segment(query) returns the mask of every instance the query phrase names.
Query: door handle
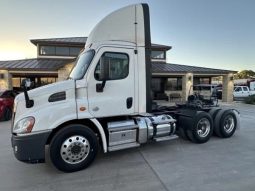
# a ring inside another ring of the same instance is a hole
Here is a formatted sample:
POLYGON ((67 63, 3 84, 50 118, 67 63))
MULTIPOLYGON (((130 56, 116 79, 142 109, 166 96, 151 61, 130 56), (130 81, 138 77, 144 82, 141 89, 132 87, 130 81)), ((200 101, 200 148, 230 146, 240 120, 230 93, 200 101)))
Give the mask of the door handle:
POLYGON ((126 100, 126 105, 127 109, 130 109, 132 106, 133 102, 133 98, 132 97, 128 97, 126 100))

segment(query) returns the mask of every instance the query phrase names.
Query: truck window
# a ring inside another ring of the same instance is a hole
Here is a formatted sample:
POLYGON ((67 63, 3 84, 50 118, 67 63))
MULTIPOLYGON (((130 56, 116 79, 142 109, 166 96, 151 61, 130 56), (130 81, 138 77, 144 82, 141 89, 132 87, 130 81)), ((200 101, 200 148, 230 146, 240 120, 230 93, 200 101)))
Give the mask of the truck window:
POLYGON ((243 87, 243 91, 248 91, 248 87, 243 87))
POLYGON ((94 50, 89 50, 86 52, 81 53, 77 59, 74 67, 69 76, 70 79, 78 80, 83 78, 94 56, 95 52, 94 50))
MULTIPOLYGON (((107 52, 103 54, 102 57, 104 57, 104 63, 102 64, 109 64, 109 80, 116 80, 123 79, 127 77, 129 72, 129 59, 128 55, 124 53, 119 53, 107 52)), ((100 80, 101 79, 100 74, 101 74, 100 67, 100 63, 99 61, 96 67, 94 75, 96 80, 100 80)))
POLYGON ((242 91, 241 87, 236 87, 235 90, 235 92, 239 92, 242 91))

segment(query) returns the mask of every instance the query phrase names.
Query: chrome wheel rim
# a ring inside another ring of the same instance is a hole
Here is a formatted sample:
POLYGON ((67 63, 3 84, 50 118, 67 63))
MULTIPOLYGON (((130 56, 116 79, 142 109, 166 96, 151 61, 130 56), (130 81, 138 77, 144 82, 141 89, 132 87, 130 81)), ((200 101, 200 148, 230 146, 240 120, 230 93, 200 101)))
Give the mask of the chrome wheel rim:
POLYGON ((233 116, 231 115, 227 115, 225 118, 223 125, 224 131, 227 133, 231 133, 233 130, 235 126, 235 121, 233 116))
POLYGON ((66 139, 61 146, 60 154, 63 160, 67 163, 72 164, 76 164, 81 162, 85 160, 87 157, 90 151, 90 145, 88 140, 84 137, 79 135, 75 135, 66 139))
POLYGON ((208 136, 208 135, 210 132, 211 124, 210 126, 210 122, 207 118, 204 118, 200 119, 197 125, 197 133, 199 137, 203 138, 207 136, 208 136))

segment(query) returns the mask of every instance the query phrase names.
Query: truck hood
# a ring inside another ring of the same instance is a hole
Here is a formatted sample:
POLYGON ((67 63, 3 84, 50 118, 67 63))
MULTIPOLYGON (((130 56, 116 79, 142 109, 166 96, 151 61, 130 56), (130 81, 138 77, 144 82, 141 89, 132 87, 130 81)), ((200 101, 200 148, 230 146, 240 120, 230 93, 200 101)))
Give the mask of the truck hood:
POLYGON ((15 121, 16 121, 25 117, 29 116, 33 116, 33 114, 38 112, 38 110, 42 110, 46 108, 50 108, 54 105, 59 104, 57 105, 61 104, 61 102, 73 99, 75 100, 75 81, 73 80, 67 80, 65 81, 59 82, 44 86, 28 91, 29 99, 34 101, 34 105, 30 108, 26 108, 26 105, 24 93, 19 94, 15 99, 14 104, 14 112, 16 113, 15 117, 15 121), (58 93, 62 91, 65 95, 65 100, 64 98, 63 101, 56 100, 58 101, 49 102, 49 97, 54 94, 58 93))
MULTIPOLYGON (((58 82, 51 84, 47 85, 28 91, 29 98, 32 99, 37 99, 38 97, 45 96, 49 96, 55 93, 64 91, 70 89, 74 89, 75 81, 73 80, 67 80, 65 81, 58 82)), ((25 101, 24 93, 20 93, 15 99, 15 102, 25 101)))

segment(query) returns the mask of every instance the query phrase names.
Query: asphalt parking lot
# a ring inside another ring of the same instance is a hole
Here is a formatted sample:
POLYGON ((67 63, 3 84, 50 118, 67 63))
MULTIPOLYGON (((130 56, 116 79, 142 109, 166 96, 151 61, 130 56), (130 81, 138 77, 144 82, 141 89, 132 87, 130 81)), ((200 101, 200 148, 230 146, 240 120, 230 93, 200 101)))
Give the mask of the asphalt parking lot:
MULTIPOLYGON (((141 190, 152 191, 168 190, 175 191, 245 191, 254 190, 255 184, 255 106, 247 105, 238 103, 233 106, 241 112, 241 127, 231 139, 223 139, 212 137, 210 141, 202 145, 195 144, 179 139, 163 142, 154 143, 145 145, 139 148, 126 150, 105 154, 99 153, 94 163, 88 168, 82 171, 68 174, 58 171, 48 162, 44 164, 27 164, 17 161, 14 156, 12 151, 10 139, 11 134, 10 129, 10 122, 0 122, 0 191, 12 191, 16 190, 23 191, 38 191, 42 190, 57 191, 74 190, 72 191, 101 190, 105 191, 112 190, 128 190, 137 191, 141 190)), ((233 107, 230 105, 224 105, 224 107, 233 107)))

